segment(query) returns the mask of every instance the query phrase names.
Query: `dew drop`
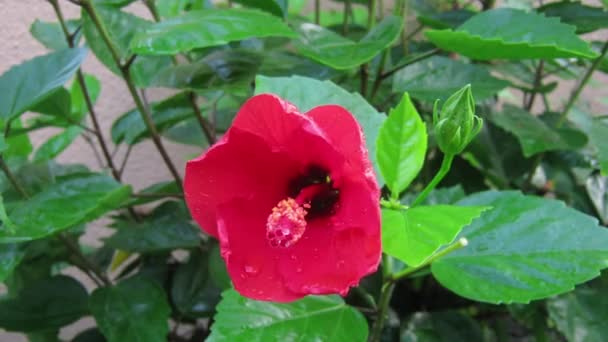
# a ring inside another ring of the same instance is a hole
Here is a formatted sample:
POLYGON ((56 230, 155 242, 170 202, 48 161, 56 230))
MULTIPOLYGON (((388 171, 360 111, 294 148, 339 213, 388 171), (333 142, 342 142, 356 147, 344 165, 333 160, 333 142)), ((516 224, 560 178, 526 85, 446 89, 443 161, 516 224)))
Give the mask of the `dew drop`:
POLYGON ((337 263, 337 268, 339 268, 339 269, 344 267, 345 263, 345 261, 343 260, 339 260, 337 263))
POLYGON ((246 265, 244 268, 245 273, 251 276, 256 275, 259 271, 259 269, 257 267, 249 265, 246 265))
POLYGON ((303 271, 303 269, 299 267, 296 269, 296 273, 302 273, 303 271))

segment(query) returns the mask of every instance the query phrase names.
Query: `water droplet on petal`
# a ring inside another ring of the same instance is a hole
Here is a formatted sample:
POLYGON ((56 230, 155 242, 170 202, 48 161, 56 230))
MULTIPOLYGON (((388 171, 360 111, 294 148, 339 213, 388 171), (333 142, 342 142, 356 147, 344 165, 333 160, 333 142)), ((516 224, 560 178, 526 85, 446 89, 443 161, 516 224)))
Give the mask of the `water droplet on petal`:
POLYGON ((296 270, 297 273, 302 273, 303 271, 304 270, 300 267, 299 266, 296 270))
POLYGON ((259 271, 260 270, 256 267, 251 265, 246 265, 244 268, 245 273, 251 276, 252 276, 256 275, 259 271))

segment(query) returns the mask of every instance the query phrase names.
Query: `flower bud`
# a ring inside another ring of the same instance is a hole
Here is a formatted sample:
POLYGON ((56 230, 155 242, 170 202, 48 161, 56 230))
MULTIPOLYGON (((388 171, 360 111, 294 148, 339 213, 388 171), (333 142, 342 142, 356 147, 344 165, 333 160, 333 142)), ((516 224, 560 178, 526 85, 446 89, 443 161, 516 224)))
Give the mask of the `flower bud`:
POLYGON ((482 119, 475 115, 475 103, 472 95, 470 83, 449 97, 443 105, 439 114, 436 101, 433 111, 433 118, 434 132, 437 143, 442 152, 447 155, 456 155, 462 152, 469 143, 479 132, 482 126, 482 119))

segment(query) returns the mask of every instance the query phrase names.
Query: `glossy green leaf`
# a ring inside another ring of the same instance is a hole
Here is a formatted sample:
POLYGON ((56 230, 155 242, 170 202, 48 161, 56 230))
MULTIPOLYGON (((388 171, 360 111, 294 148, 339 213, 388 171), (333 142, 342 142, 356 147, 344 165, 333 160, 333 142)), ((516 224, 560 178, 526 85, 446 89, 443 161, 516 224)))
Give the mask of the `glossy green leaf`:
MULTIPOLYGON (((35 39, 47 48, 51 50, 57 50, 66 49, 69 47, 66 40, 63 30, 58 22, 44 22, 36 19, 30 27, 30 32, 35 39)), ((70 34, 74 34, 81 22, 77 20, 67 20, 65 23, 70 34)), ((77 44, 82 34, 77 33, 75 39, 75 44, 77 44)))
POLYGON ((563 202, 525 195, 511 191, 488 191, 472 195, 460 201, 459 205, 493 206, 492 210, 486 211, 470 225, 464 228, 460 235, 470 240, 468 246, 445 256, 433 263, 431 269, 433 274, 442 285, 462 296, 474 300, 492 303, 523 303, 570 291, 576 285, 596 277, 601 269, 608 267, 608 230, 599 226, 596 219, 566 206, 563 202))
POLYGON ((573 57, 586 58, 595 58, 598 54, 591 49, 589 45, 575 34, 575 27, 560 23, 558 18, 548 18, 538 13, 508 8, 499 8, 479 13, 454 30, 430 30, 426 31, 427 38, 441 49, 457 52, 468 57, 481 60, 496 59, 559 58, 573 57))
POLYGON ((492 76, 487 68, 481 65, 476 65, 462 62, 441 56, 434 56, 419 62, 408 66, 397 72, 393 79, 393 91, 398 92, 409 92, 412 97, 423 100, 430 101, 434 101, 440 99, 444 100, 467 84, 471 84, 472 90, 477 100, 483 100, 491 97, 509 85, 509 82, 498 79, 492 76))
POLYGON ((599 161, 601 170, 603 175, 608 175, 608 124, 605 123, 598 120, 596 120, 593 124, 589 133, 589 138, 592 145, 596 148, 597 152, 597 157, 599 161))
POLYGON ((171 311, 164 289, 153 281, 140 276, 121 281, 116 286, 99 288, 92 293, 89 303, 90 309, 100 330, 109 342, 137 341, 156 342, 166 341, 169 330, 168 320, 171 311))
MULTIPOLYGON (((350 111, 362 127, 370 157, 377 171, 376 156, 376 142, 379 130, 386 117, 380 113, 373 107, 362 97, 356 93, 350 93, 336 85, 330 81, 322 81, 299 76, 271 78, 262 76, 257 76, 255 94, 266 93, 273 93, 292 103, 303 113, 319 105, 333 104, 340 105, 350 111)), ((380 185, 385 184, 379 172, 376 172, 380 185)))
POLYGON ((228 49, 214 52, 195 62, 188 64, 182 64, 166 68, 157 75, 152 82, 152 86, 186 89, 207 89, 237 83, 248 85, 253 81, 257 70, 262 62, 262 58, 261 54, 249 50, 239 49, 228 49))
POLYGON ((193 11, 185 14, 153 25, 144 29, 135 36, 131 42, 130 47, 133 52, 139 54, 165 55, 189 51, 193 49, 222 45, 234 41, 255 37, 294 37, 294 32, 278 18, 266 13, 254 10, 242 9, 208 9, 201 11, 193 11))
POLYGON ((140 223, 128 223, 109 238, 105 240, 105 245, 116 249, 130 252, 145 253, 152 253, 156 252, 169 251, 180 248, 192 248, 197 247, 200 243, 199 230, 191 224, 189 218, 180 213, 180 209, 176 202, 165 202, 154 211, 152 215, 146 218, 140 223))
POLYGON ((72 144, 77 137, 81 134, 82 128, 78 126, 71 126, 64 131, 52 137, 40 146, 34 155, 34 162, 37 162, 54 158, 64 151, 68 146, 72 144))
POLYGON ((380 128, 376 145, 377 161, 383 177, 392 194, 396 198, 400 192, 406 189, 418 174, 423 166, 427 147, 427 134, 425 125, 410 99, 409 95, 405 93, 397 107, 390 110, 388 118, 380 128))
POLYGON ((284 304, 251 300, 240 296, 236 291, 229 289, 222 294, 222 299, 217 308, 218 312, 215 317, 215 322, 212 326, 212 332, 207 341, 211 342, 232 340, 253 341, 264 341, 270 339, 280 341, 292 339, 294 336, 303 341, 313 340, 338 342, 343 341, 366 341, 368 333, 368 326, 367 322, 361 313, 345 304, 339 296, 310 296, 292 303, 284 304))
POLYGON ((466 9, 456 9, 450 11, 434 13, 423 13, 419 14, 417 18, 419 22, 431 28, 436 29, 441 29, 454 28, 461 25, 477 13, 466 9))
MULTIPOLYGON (((187 93, 180 93, 162 101, 151 104, 152 117, 157 129, 161 133, 168 128, 177 123, 193 116, 193 108, 187 93)), ((120 116, 113 124, 111 130, 111 136, 114 143, 117 144, 123 142, 127 144, 132 145, 142 141, 145 137, 150 137, 150 133, 137 108, 135 108, 130 111, 120 116)))
POLYGON ((209 253, 209 263, 208 267, 210 280, 220 289, 227 289, 233 286, 230 279, 224 259, 221 257, 221 253, 219 244, 212 241, 209 253))
POLYGON ((126 206, 131 206, 140 205, 161 200, 163 199, 152 195, 171 194, 180 195, 181 191, 177 185, 175 181, 165 181, 163 182, 157 183, 147 187, 137 193, 145 195, 151 195, 148 197, 136 197, 122 205, 126 206))
POLYGON ((9 212, 9 216, 17 228, 14 235, 0 230, 0 243, 32 240, 41 238, 69 228, 80 223, 92 220, 107 212, 120 206, 123 201, 129 198, 131 190, 129 186, 123 186, 109 176, 98 174, 79 174, 58 179, 56 183, 50 185, 40 192, 21 202, 9 212))
POLYGON ((516 136, 523 150, 524 156, 528 157, 541 152, 553 150, 563 150, 580 148, 586 144, 586 138, 582 143, 574 144, 562 134, 563 130, 561 132, 549 126, 539 118, 524 110, 513 106, 506 105, 502 113, 496 113, 488 115, 488 119, 493 123, 516 136))
POLYGON ((537 10, 549 17, 557 17, 564 23, 576 26, 576 32, 579 34, 590 32, 604 28, 608 28, 608 11, 607 11, 600 7, 592 7, 579 2, 561 1, 562 2, 549 3, 538 8, 537 10))
POLYGON ((489 208, 481 206, 464 206, 437 205, 433 206, 422 206, 402 210, 382 209, 382 243, 384 252, 402 261, 408 265, 414 267, 422 264, 443 246, 452 242, 462 229, 489 208))
POLYGON ((608 321, 604 318, 608 317, 608 296, 606 296, 607 286, 590 287, 581 287, 570 293, 548 300, 547 307, 550 316, 559 331, 563 333, 567 340, 571 342, 582 342, 603 341, 608 333, 608 321))
MULTIPOLYGON (((117 49, 122 62, 126 61, 130 57, 132 53, 129 49, 129 45, 134 36, 138 33, 143 31, 154 23, 143 19, 137 16, 124 12, 117 8, 106 6, 96 6, 96 10, 105 25, 109 35, 117 49)), ((109 50, 95 26, 89 15, 84 11, 82 12, 83 26, 82 30, 88 45, 98 59, 110 70, 116 75, 121 76, 121 71, 115 63, 109 50)), ((171 64, 171 59, 167 57, 143 56, 137 56, 130 68, 130 72, 137 87, 147 87, 158 72, 171 64)))
POLYGON ((188 262, 184 264, 180 264, 177 268, 174 275, 170 293, 173 302, 179 312, 184 315, 195 318, 208 316, 215 311, 215 307, 220 299, 220 290, 210 281, 208 267, 208 255, 196 250, 191 253, 188 262))
MULTIPOLYGON (((0 249, 0 284, 11 274, 13 270, 21 261, 23 257, 24 253, 19 249, 18 245, 14 244, 3 244, 0 249)), ((0 229, 4 229, 7 227, 0 227, 0 229)), ((2 220, 4 226, 4 220, 2 220)))
MULTIPOLYGON (((71 87, 70 91, 71 105, 71 118, 77 122, 81 121, 89 111, 85 101, 84 95, 79 82, 74 82, 71 87)), ((101 91, 101 83, 95 76, 86 74, 84 76, 85 81, 85 85, 91 100, 91 101, 94 106, 101 91)))
POLYGON ((169 18, 178 16, 186 12, 194 10, 199 10, 211 7, 208 0, 157 0, 155 2, 157 10, 161 17, 165 18, 169 18))
POLYGON ((485 341, 481 327, 471 316, 457 311, 441 311, 439 312, 415 312, 409 319, 401 333, 400 342, 432 342, 455 341, 485 341))
POLYGON ((287 12, 287 7, 288 3, 287 0, 234 0, 234 2, 251 8, 256 8, 272 14, 279 17, 284 17, 287 12))
POLYGON ((86 55, 86 50, 81 48, 67 49, 34 58, 12 68, 0 76, 0 119, 9 120, 18 116, 42 100, 69 80, 79 67, 86 55))
POLYGON ((84 286, 73 278, 63 275, 59 275, 29 283, 13 298, 0 300, 0 328, 10 331, 33 332, 55 329, 71 323, 88 314, 88 295, 84 286))
POLYGON ((398 37, 402 29, 402 23, 401 18, 394 16, 387 16, 358 42, 351 41, 334 32, 319 26, 309 23, 302 23, 297 29, 300 36, 296 43, 296 47, 301 54, 323 64, 339 70, 354 68, 371 60, 384 49, 390 46, 398 37))
POLYGON ((71 109, 71 101, 70 94, 67 89, 63 87, 59 87, 44 99, 33 106, 28 110, 30 111, 42 114, 61 117, 65 117, 70 113, 71 109))

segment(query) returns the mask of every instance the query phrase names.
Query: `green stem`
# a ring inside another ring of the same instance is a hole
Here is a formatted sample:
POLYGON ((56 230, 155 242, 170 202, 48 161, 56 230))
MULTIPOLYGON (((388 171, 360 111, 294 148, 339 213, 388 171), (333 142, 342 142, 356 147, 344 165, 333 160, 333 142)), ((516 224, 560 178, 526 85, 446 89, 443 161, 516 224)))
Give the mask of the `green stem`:
POLYGON ((437 173, 431 181, 418 196, 412 204, 413 207, 421 203, 429 194, 439 183, 447 174, 450 170, 454 155, 450 155, 446 154, 443 159, 440 168, 437 173))
POLYGON ((105 43, 114 61, 119 68, 130 93, 141 116, 147 128, 151 135, 153 141, 162 158, 177 184, 181 189, 182 185, 181 177, 173 164, 160 138, 160 136, 152 119, 149 110, 144 105, 138 93, 133 80, 130 74, 130 70, 123 65, 119 54, 116 47, 110 38, 110 36, 104 24, 101 20, 91 0, 82 0, 82 7, 87 11, 105 43))
POLYGON ((343 14, 342 33, 345 37, 348 33, 348 22, 349 14, 351 10, 351 0, 345 0, 343 10, 344 10, 343 14))
POLYGON ((450 245, 444 249, 436 253, 419 266, 414 267, 410 267, 400 272, 393 274, 389 279, 390 282, 395 282, 408 276, 413 274, 430 265, 436 260, 444 256, 462 248, 468 246, 468 240, 463 237, 454 243, 450 245))
POLYGON ((370 30, 375 26, 376 20, 377 3, 375 2, 378 0, 368 0, 368 30, 370 30))
POLYGON ((565 121, 570 111, 573 107, 594 72, 598 67, 603 59, 606 55, 608 51, 608 40, 603 46, 599 56, 595 59, 577 86, 572 93, 557 123, 556 127, 561 127, 565 121))
POLYGON ((94 274, 98 278, 102 281, 105 286, 111 286, 112 284, 108 277, 81 252, 79 245, 67 236, 62 233, 56 235, 61 242, 65 245, 80 262, 82 266, 94 274))
POLYGON ((528 101, 525 107, 528 112, 532 109, 535 99, 537 95, 537 89, 539 89, 541 85, 543 69, 544 67, 544 60, 541 60, 538 65, 536 69, 534 81, 533 85, 533 89, 534 89, 531 93, 528 101))
POLYGON ((405 67, 414 63, 415 63, 432 56, 440 52, 440 50, 438 49, 433 49, 422 53, 411 59, 406 61, 383 74, 382 73, 381 78, 387 78, 389 77, 396 72, 405 67))
MULTIPOLYGON (((214 125, 204 118, 196 101, 196 92, 190 91, 188 95, 190 102, 192 108, 199 124, 210 146, 216 142, 215 127, 214 125)), ((152 16, 155 22, 160 22, 160 17, 154 2, 154 0, 144 0, 145 4, 152 16)), ((172 61, 175 66, 179 64, 176 56, 172 56, 172 61)))
MULTIPOLYGON (((440 251, 429 258, 422 264, 415 267, 411 267, 392 275, 385 275, 385 280, 382 287, 378 308, 378 314, 377 319, 373 325, 369 340, 371 342, 380 342, 383 328, 392 295, 396 282, 401 279, 415 273, 428 266, 438 259, 461 248, 465 247, 468 243, 467 238, 460 238, 459 240, 440 251)), ((386 261, 386 255, 383 255, 383 263, 386 261)), ((385 266, 383 265, 383 272, 387 271, 385 266)))
POLYGON ((382 333, 388 310, 390 302, 395 286, 396 282, 385 282, 382 287, 379 303, 378 315, 372 327, 372 330, 369 339, 370 342, 381 342, 382 333))
POLYGON ((24 198, 29 198, 29 195, 27 191, 21 185, 6 163, 3 156, 0 153, 0 167, 8 179, 15 190, 24 198))
POLYGON ((315 23, 316 25, 320 25, 320 6, 321 8, 320 0, 315 0, 314 6, 315 16, 315 23))
POLYGON ((384 49, 382 53, 376 72, 375 77, 370 96, 370 102, 374 98, 381 85, 382 81, 385 79, 381 77, 381 76, 388 58, 388 49, 384 49))
MULTIPOLYGON (((110 169, 113 176, 116 180, 120 181, 120 175, 115 165, 104 137, 101 132, 102 132, 94 107, 92 100, 81 69, 77 69, 77 81, 81 90, 94 128, 92 132, 96 137, 100 146, 108 167, 110 169)), ((50 2, 55 12, 58 19, 66 40, 70 48, 74 47, 74 38, 68 29, 62 12, 57 0, 51 0, 50 2)))
MULTIPOLYGON (((587 70, 581 80, 574 89, 559 118, 555 126, 556 128, 560 128, 565 122, 569 114, 592 75, 608 52, 608 40, 603 46, 599 56, 594 60, 592 64, 587 70)), ((522 186, 524 191, 531 188, 533 176, 536 170, 541 164, 543 159, 544 159, 545 153, 541 153, 535 156, 531 170, 529 172, 527 177, 522 186)))

